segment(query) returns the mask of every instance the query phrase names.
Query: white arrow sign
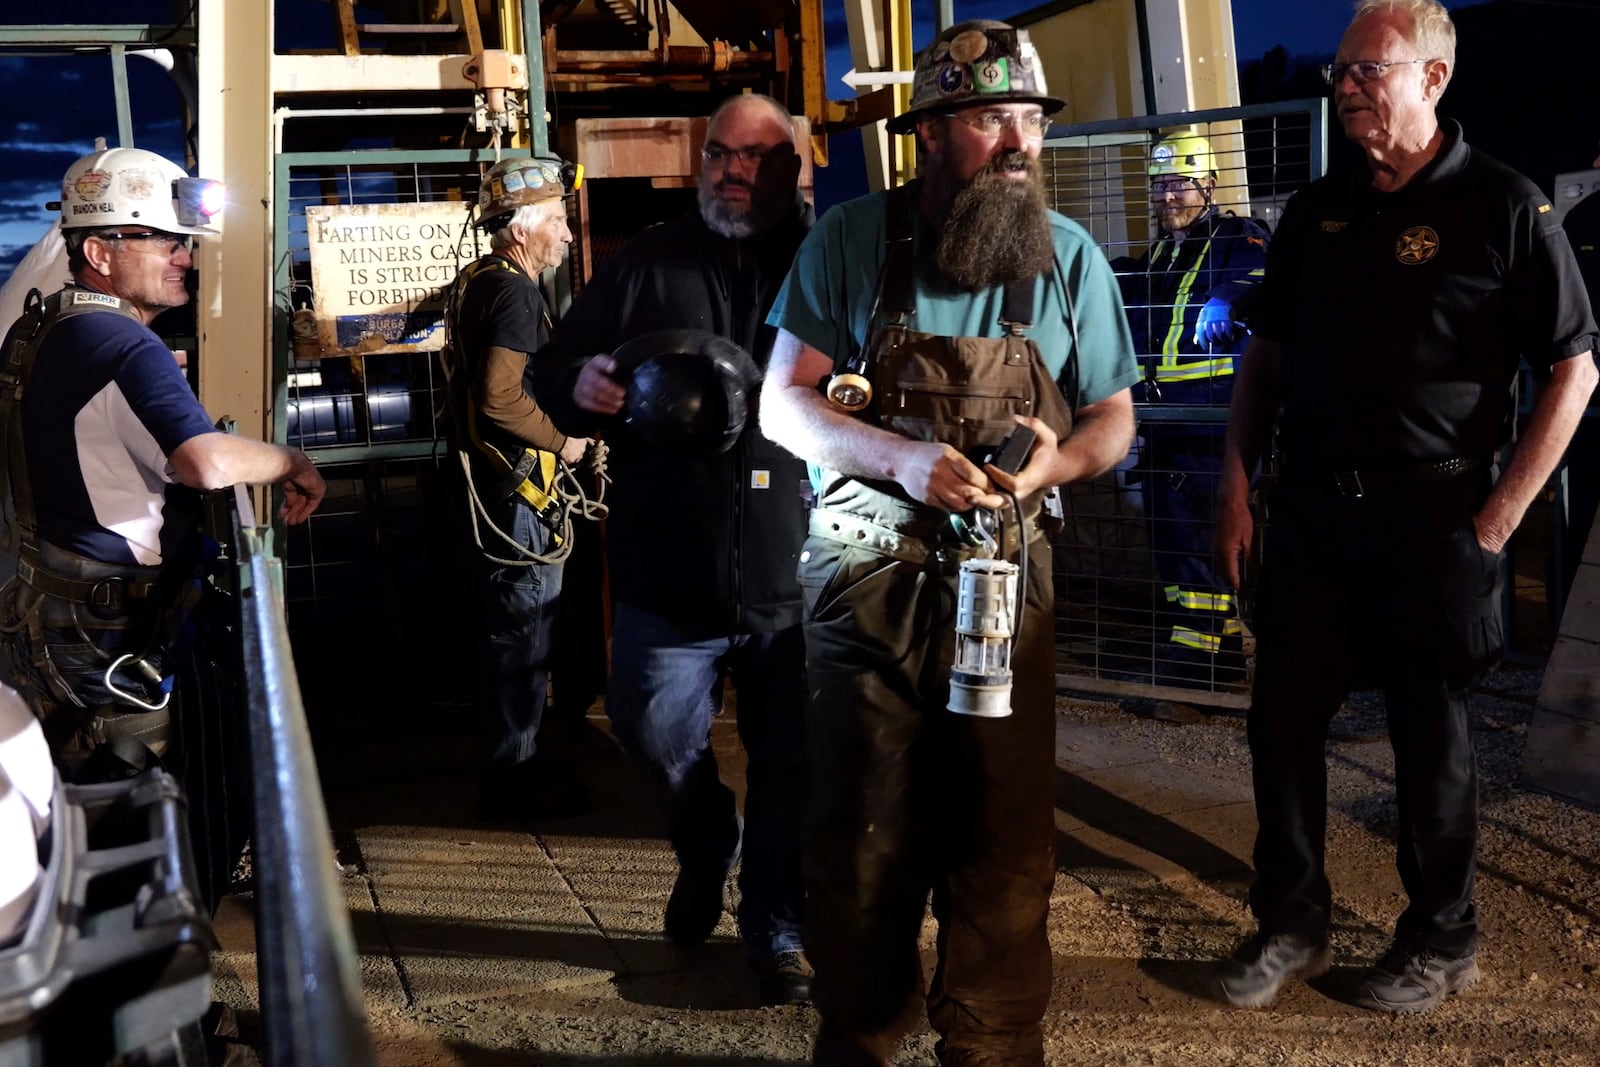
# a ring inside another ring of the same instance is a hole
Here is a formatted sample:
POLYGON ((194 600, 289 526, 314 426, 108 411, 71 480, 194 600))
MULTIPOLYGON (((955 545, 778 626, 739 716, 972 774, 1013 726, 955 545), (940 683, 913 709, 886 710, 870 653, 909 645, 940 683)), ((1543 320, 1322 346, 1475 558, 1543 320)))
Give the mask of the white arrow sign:
POLYGON ((858 72, 853 67, 840 77, 842 82, 853 89, 858 89, 865 86, 900 84, 912 84, 914 77, 913 71, 878 71, 858 72))

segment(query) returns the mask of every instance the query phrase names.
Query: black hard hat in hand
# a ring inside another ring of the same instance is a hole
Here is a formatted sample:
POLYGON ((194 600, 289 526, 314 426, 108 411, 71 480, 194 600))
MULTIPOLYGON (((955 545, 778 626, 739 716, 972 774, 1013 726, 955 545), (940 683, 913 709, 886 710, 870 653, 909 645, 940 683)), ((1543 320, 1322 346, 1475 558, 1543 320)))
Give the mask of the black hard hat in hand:
POLYGON ((629 340, 611 353, 619 368, 630 375, 623 413, 629 426, 643 441, 659 449, 708 453, 722 452, 731 448, 743 431, 751 405, 750 394, 762 377, 750 355, 734 342, 706 331, 675 329, 649 332, 629 340))

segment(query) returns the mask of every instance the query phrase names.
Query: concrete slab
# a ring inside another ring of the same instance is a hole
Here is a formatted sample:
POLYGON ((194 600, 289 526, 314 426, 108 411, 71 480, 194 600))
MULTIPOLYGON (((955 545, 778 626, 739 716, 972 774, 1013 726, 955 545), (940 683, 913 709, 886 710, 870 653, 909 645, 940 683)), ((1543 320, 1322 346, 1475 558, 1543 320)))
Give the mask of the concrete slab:
POLYGON ((620 964, 619 957, 581 905, 570 886, 538 842, 525 834, 432 827, 371 826, 354 831, 376 903, 376 925, 357 934, 361 953, 391 955, 417 1006, 609 981, 620 964))
MULTIPOLYGON (((667 842, 655 838, 575 837, 549 836, 542 838, 553 861, 564 875, 576 898, 616 955, 619 972, 628 975, 660 974, 683 966, 683 954, 661 933, 664 909, 677 873, 677 861, 667 842)), ((737 934, 731 914, 725 908, 723 917, 713 934, 713 942, 737 940, 737 934)))
MULTIPOLYGON (((401 1011, 411 1006, 398 965, 379 926, 367 877, 353 865, 345 867, 337 883, 358 947, 357 965, 367 1011, 401 1011)), ((223 897, 213 918, 213 927, 221 947, 212 957, 216 999, 231 1004, 258 1003, 255 898, 250 892, 223 897)))
POLYGON ((1085 826, 1070 834, 1057 836, 1058 866, 1066 874, 1100 892, 1112 887, 1151 880, 1166 882, 1190 878, 1189 872, 1174 862, 1115 832, 1085 826))
POLYGON ((1249 858, 1253 847, 1256 826, 1254 802, 1246 801, 1163 815, 1149 815, 1110 827, 1110 832, 1184 869, 1195 877, 1233 880, 1250 878, 1252 869, 1249 858))
POLYGON ((1101 827, 1114 826, 1145 815, 1160 815, 1210 808, 1249 800, 1252 794, 1248 783, 1213 776, 1160 760, 1153 759, 1146 762, 1070 773, 1058 785, 1058 804, 1065 810, 1082 818, 1089 824, 1101 827))
POLYGON ((1101 727, 1058 724, 1056 739, 1056 757, 1058 765, 1070 768, 1094 769, 1115 767, 1148 762, 1152 759, 1152 754, 1146 747, 1120 739, 1111 731, 1101 727))

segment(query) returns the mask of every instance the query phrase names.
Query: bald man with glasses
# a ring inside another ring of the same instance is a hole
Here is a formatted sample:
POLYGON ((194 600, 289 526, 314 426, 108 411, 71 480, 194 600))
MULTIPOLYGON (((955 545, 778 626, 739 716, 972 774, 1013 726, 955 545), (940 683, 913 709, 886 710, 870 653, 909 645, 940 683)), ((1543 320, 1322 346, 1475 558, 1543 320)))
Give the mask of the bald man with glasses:
POLYGON ((773 98, 747 93, 725 100, 708 119, 697 192, 698 211, 647 229, 602 263, 535 361, 537 400, 563 431, 603 435, 611 447, 607 560, 615 605, 606 710, 622 747, 648 767, 660 785, 665 823, 680 868, 662 920, 666 937, 684 949, 696 949, 711 937, 723 917, 725 883, 738 862, 740 895, 736 924, 762 1000, 771 1004, 804 1002, 810 996, 811 968, 805 954, 800 832, 805 684, 796 562, 805 527, 804 465, 763 436, 751 417, 724 450, 703 455, 661 446, 621 412, 630 376, 610 354, 631 340, 667 329, 705 331, 741 347, 759 367, 765 367, 774 333, 763 321, 813 216, 797 185, 801 167, 791 115, 773 98), (724 680, 735 690, 738 731, 748 759, 743 820, 733 792, 723 781, 707 733, 723 702, 724 680))
POLYGON ((1319 976, 1331 967, 1328 932, 1335 903, 1324 860, 1327 813, 1325 749, 1329 722, 1355 683, 1383 688, 1395 763, 1398 877, 1407 897, 1390 948, 1359 984, 1358 1003, 1388 1013, 1426 1012, 1479 980, 1475 858, 1478 824, 1476 763, 1470 733, 1469 692, 1502 652, 1503 548, 1563 454, 1596 382, 1596 326, 1569 244, 1544 195, 1528 180, 1468 146, 1459 124, 1435 116, 1454 69, 1455 33, 1449 15, 1435 0, 1362 0, 1327 72, 1341 129, 1366 154, 1366 172, 1321 178, 1290 200, 1271 246, 1253 333, 1235 388, 1218 503, 1218 562, 1234 587, 1253 538, 1248 479, 1278 432, 1281 459, 1256 599, 1257 669, 1248 723, 1258 824, 1250 905, 1259 926, 1215 976, 1222 999, 1241 1007, 1265 1007, 1289 980, 1319 976), (1519 356, 1540 383, 1535 406, 1503 471, 1496 464, 1512 430, 1519 356))

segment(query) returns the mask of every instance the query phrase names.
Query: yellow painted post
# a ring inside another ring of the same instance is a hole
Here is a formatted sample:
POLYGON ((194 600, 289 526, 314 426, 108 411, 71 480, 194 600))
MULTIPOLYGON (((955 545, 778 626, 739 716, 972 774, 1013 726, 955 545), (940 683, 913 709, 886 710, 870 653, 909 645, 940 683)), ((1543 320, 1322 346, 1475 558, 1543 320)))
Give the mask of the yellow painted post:
MULTIPOLYGON (((888 40, 889 69, 908 72, 914 65, 911 0, 884 0, 887 8, 885 26, 888 40)), ((894 185, 903 185, 916 175, 916 141, 914 133, 892 137, 893 171, 894 185)), ((902 113, 909 105, 912 87, 908 84, 896 84, 895 88, 896 114, 902 113)))

